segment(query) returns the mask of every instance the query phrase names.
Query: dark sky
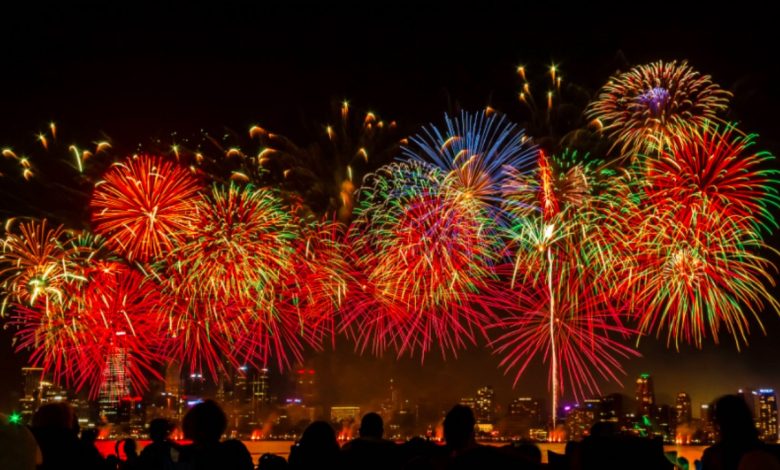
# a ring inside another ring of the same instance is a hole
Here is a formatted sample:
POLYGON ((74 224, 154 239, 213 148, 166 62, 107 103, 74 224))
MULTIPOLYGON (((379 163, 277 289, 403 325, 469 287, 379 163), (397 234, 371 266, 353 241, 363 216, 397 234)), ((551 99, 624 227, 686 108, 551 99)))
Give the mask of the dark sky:
MULTIPOLYGON (((738 11, 684 11, 674 4, 646 6, 639 12, 623 12, 613 7, 584 6, 574 11, 556 3, 549 8, 497 6, 481 1, 471 6, 415 6, 411 4, 366 2, 362 8, 318 1, 314 7, 294 2, 253 2, 251 6, 215 2, 219 7, 189 2, 165 2, 153 7, 138 7, 135 1, 106 7, 103 3, 55 6, 34 3, 25 7, 0 6, 0 147, 28 141, 52 119, 78 139, 89 140, 104 135, 127 145, 177 131, 187 134, 203 128, 218 132, 224 128, 244 130, 255 123, 297 139, 306 139, 309 129, 325 121, 332 101, 347 99, 356 106, 398 121, 407 133, 455 108, 480 109, 489 104, 500 111, 516 108, 517 79, 514 70, 520 63, 540 69, 555 61, 565 77, 595 91, 621 63, 638 64, 657 59, 685 59, 735 94, 730 118, 739 120, 745 129, 761 134, 760 145, 780 154, 780 95, 780 64, 773 15, 741 3, 738 11)), ((502 376, 489 352, 474 348, 445 363, 432 356, 422 367, 417 360, 358 358, 342 346, 338 351, 315 355, 328 390, 342 389, 345 402, 375 391, 394 375, 408 395, 422 394, 446 400, 469 394, 479 385, 492 383, 504 403, 511 394, 543 395, 546 379, 541 367, 531 370, 512 393, 510 379, 502 376)), ((678 353, 647 337, 639 348, 645 357, 626 363, 628 389, 638 372, 652 372, 662 399, 680 390, 690 391, 696 404, 743 385, 780 387, 780 322, 774 312, 765 316, 767 336, 754 331, 749 348, 739 354, 726 337, 718 347, 708 343, 701 352, 686 347, 678 353)), ((6 372, 0 391, 0 409, 6 409, 18 387, 21 357, 13 354, 8 330, 0 333, 0 367, 6 372)), ((604 391, 618 390, 616 385, 604 384, 604 391)))

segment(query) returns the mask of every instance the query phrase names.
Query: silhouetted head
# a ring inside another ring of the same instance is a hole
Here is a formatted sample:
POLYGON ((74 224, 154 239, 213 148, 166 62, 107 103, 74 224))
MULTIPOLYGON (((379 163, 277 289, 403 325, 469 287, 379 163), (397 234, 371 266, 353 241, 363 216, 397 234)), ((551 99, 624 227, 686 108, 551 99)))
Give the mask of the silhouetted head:
POLYGON ((162 418, 158 418, 151 421, 149 425, 149 433, 150 439, 154 442, 162 442, 166 440, 172 431, 173 425, 166 419, 162 418))
POLYGON ((516 455, 520 456, 524 461, 536 464, 537 465, 541 465, 542 461, 542 454, 540 449, 535 443, 531 442, 522 441, 517 443, 512 447, 516 455))
POLYGON ((86 443, 91 445, 94 444, 97 439, 98 435, 98 430, 94 428, 89 428, 81 431, 81 440, 86 443))
POLYGON ((310 449, 318 449, 328 451, 334 450, 338 451, 339 447, 335 432, 331 425, 324 421, 315 421, 307 426, 302 435, 299 442, 301 446, 310 449))
POLYGON ((115 447, 115 452, 119 457, 123 452, 125 459, 130 458, 137 457, 137 445, 135 440, 131 438, 126 438, 116 442, 115 447))
POLYGON ((448 412, 443 424, 445 442, 451 447, 458 449, 465 447, 474 441, 474 428, 476 423, 473 412, 468 406, 460 405, 456 405, 448 412))
POLYGON ((218 404, 212 400, 206 400, 194 406, 194 407, 187 412, 182 422, 182 427, 186 438, 191 439, 195 444, 214 443, 219 441, 227 426, 227 419, 225 414, 218 404))
POLYGON ((754 424, 752 415, 746 403, 742 397, 738 395, 726 395, 721 397, 715 402, 714 409, 714 420, 719 430, 721 440, 733 440, 748 441, 757 439, 758 434, 754 424))
POLYGON ((288 468, 288 464, 286 460, 282 457, 278 455, 270 453, 265 453, 258 459, 258 463, 257 470, 280 470, 288 468))
POLYGON ((383 435, 383 421, 380 415, 374 412, 370 412, 363 416, 359 430, 360 437, 366 437, 378 439, 381 439, 383 435))
POLYGON ((596 422, 590 429, 590 436, 597 437, 606 437, 615 436, 618 432, 618 430, 614 423, 610 422, 596 422))
POLYGON ((56 403, 52 403, 41 406, 35 413, 32 420, 32 428, 65 429, 74 432, 78 432, 78 424, 76 415, 71 406, 63 401, 56 403))

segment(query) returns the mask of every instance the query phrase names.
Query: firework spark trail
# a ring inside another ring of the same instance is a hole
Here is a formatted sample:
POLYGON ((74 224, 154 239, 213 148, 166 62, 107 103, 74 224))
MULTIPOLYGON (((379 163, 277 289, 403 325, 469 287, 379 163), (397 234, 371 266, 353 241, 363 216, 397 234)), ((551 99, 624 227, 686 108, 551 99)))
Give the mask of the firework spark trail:
POLYGON ((644 177, 647 183, 647 192, 656 212, 666 212, 682 225, 694 225, 697 217, 708 214, 739 220, 741 224, 762 227, 768 232, 777 225, 769 209, 779 207, 777 170, 766 169, 766 165, 775 159, 769 152, 754 150, 755 135, 744 135, 732 125, 721 126, 705 121, 700 127, 688 126, 682 127, 655 156, 647 159, 644 177))
POLYGON ((443 354, 448 350, 453 352, 475 341, 475 334, 484 334, 485 322, 492 314, 474 306, 483 302, 480 290, 495 278, 493 268, 495 253, 499 251, 498 240, 486 212, 462 197, 460 192, 449 188, 447 180, 439 170, 419 162, 405 162, 387 166, 367 180, 357 217, 351 231, 358 269, 366 274, 363 283, 357 290, 357 307, 363 309, 371 327, 366 331, 375 336, 371 339, 358 338, 357 342, 363 350, 370 341, 374 351, 381 352, 386 345, 393 346, 399 354, 420 352, 424 356, 436 340, 443 354))
POLYGON ((577 397, 581 397, 585 387, 591 392, 598 389, 592 370, 603 378, 617 380, 614 374, 604 367, 619 364, 617 357, 626 357, 637 354, 629 348, 619 348, 614 336, 626 336, 632 331, 618 322, 601 288, 595 282, 599 257, 590 255, 586 247, 591 241, 589 234, 596 229, 591 211, 595 193, 610 173, 600 162, 574 152, 551 157, 539 151, 537 170, 529 174, 511 170, 503 188, 505 211, 510 222, 503 231, 514 260, 511 285, 519 297, 506 309, 520 313, 499 321, 496 327, 509 331, 492 341, 495 352, 505 356, 500 364, 508 371, 517 368, 515 383, 534 356, 540 354, 550 361, 549 383, 551 391, 553 428, 556 424, 558 397, 564 390, 564 381, 568 382, 577 397), (588 356, 600 357, 599 361, 582 358, 588 356), (579 366, 586 370, 571 370, 579 366))
POLYGON ((159 157, 141 156, 130 158, 121 163, 114 165, 96 185, 90 205, 95 231, 105 236, 110 245, 129 260, 149 261, 160 258, 180 243, 182 230, 186 227, 191 198, 196 195, 199 186, 186 169, 159 157))
POLYGON ((673 137, 685 126, 701 124, 705 121, 716 119, 717 113, 726 109, 731 94, 712 82, 709 75, 702 76, 684 61, 657 62, 632 68, 627 72, 611 78, 587 111, 588 117, 598 120, 607 134, 614 139, 614 146, 620 145, 623 155, 650 154, 664 146, 668 138, 673 137))
POLYGON ((441 170, 447 178, 452 180, 452 188, 463 193, 468 197, 492 205, 500 205, 501 188, 506 178, 506 170, 510 168, 516 171, 530 171, 534 162, 535 151, 522 130, 498 113, 473 113, 462 112, 458 118, 445 115, 446 129, 441 129, 432 125, 423 129, 421 133, 410 138, 408 144, 401 149, 404 160, 421 162, 431 165, 441 170))
POLYGON ((766 305, 778 310, 778 302, 766 287, 774 285, 773 264, 760 253, 774 251, 763 241, 753 218, 744 219, 736 215, 722 214, 715 210, 697 212, 684 223, 676 217, 682 214, 691 215, 685 203, 649 199, 646 195, 655 192, 652 187, 635 187, 615 185, 623 194, 618 200, 621 206, 620 211, 611 212, 601 220, 603 243, 610 246, 605 280, 613 292, 613 297, 623 302, 632 316, 637 317, 641 334, 654 331, 659 337, 665 328, 667 343, 679 348, 681 341, 701 347, 708 330, 716 343, 722 325, 732 335, 737 347, 746 342, 749 325, 747 313, 754 317, 762 329, 759 313, 766 305))

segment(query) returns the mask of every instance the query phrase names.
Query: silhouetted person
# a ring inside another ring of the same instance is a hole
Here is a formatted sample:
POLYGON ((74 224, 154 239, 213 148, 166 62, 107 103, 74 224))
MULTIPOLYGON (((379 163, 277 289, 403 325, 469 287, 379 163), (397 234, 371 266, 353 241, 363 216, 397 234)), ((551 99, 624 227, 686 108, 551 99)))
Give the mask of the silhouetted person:
POLYGON ((209 399, 194 406, 185 416, 182 422, 182 427, 186 438, 192 440, 192 444, 181 448, 180 462, 188 466, 187 468, 193 470, 220 470, 224 469, 247 470, 253 470, 254 466, 251 455, 242 442, 234 440, 219 442, 227 426, 227 419, 225 414, 216 402, 209 399))
POLYGON ((444 420, 443 426, 444 430, 444 437, 448 454, 446 461, 433 461, 433 467, 441 468, 443 462, 447 469, 471 469, 476 468, 497 469, 510 467, 513 459, 505 452, 495 447, 481 446, 476 443, 475 434, 476 421, 473 412, 469 406, 456 405, 449 411, 444 420))
POLYGON ((673 470, 673 465, 665 456, 662 439, 648 438, 620 434, 616 426, 611 423, 595 423, 590 430, 590 434, 582 440, 579 444, 567 445, 566 452, 571 467, 586 470, 622 470, 626 468, 637 470, 673 470))
POLYGON ((92 451, 92 449, 78 438, 78 424, 76 416, 72 408, 65 402, 42 405, 36 412, 33 417, 31 429, 43 456, 43 464, 39 466, 40 470, 54 469, 59 470, 68 470, 72 469, 87 470, 97 469, 103 464, 103 460, 92 451))
POLYGON ((299 469, 323 469, 338 468, 340 465, 340 451, 335 432, 329 423, 322 421, 314 421, 304 431, 299 441, 291 447, 291 451, 289 457, 289 464, 290 468, 299 469))
POLYGON ((540 449, 535 443, 526 441, 522 441, 518 442, 515 442, 503 448, 514 458, 526 464, 537 465, 541 465, 542 461, 542 454, 540 449))
POLYGON ((258 463, 257 470, 286 470, 288 467, 288 462, 282 457, 278 455, 271 453, 265 453, 258 459, 258 463))
POLYGON ((137 451, 137 444, 135 440, 131 438, 126 438, 116 442, 115 447, 115 452, 117 456, 124 454, 124 459, 120 459, 119 470, 138 470, 139 457, 137 451))
POLYGON ((754 424, 752 415, 744 399, 738 395, 725 395, 717 400, 714 406, 714 420, 719 433, 719 441, 705 450, 702 459, 702 470, 737 470, 740 465, 740 460, 747 454, 751 453, 751 458, 755 458, 759 454, 763 453, 763 445, 758 438, 758 433, 754 424))
POLYGON ((11 420, 9 416, 0 414, 0 469, 7 470, 35 470, 36 466, 42 463, 42 457, 34 437, 28 428, 16 419, 11 420))
POLYGON ((397 467, 397 446, 391 441, 383 439, 384 430, 382 416, 372 412, 363 416, 359 430, 359 437, 345 444, 342 449, 344 464, 347 469, 369 468, 388 469, 397 467))
POLYGON ((169 437, 173 429, 172 425, 167 419, 159 418, 151 421, 149 425, 149 435, 151 443, 146 446, 141 453, 139 458, 141 468, 152 470, 173 470, 179 459, 180 447, 170 440, 169 437))
POLYGON ((478 446, 475 439, 475 427, 476 423, 473 412, 468 406, 460 405, 456 405, 449 411, 444 420, 443 426, 444 430, 444 438, 449 451, 453 455, 457 455, 478 446))

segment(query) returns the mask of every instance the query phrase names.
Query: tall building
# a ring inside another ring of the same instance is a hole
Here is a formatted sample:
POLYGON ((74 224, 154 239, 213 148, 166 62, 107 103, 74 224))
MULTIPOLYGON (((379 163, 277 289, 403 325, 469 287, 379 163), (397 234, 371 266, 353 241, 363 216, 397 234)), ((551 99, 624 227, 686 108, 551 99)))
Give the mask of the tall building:
POLYGON ((464 397, 459 400, 459 404, 463 406, 466 406, 470 408, 474 411, 476 410, 476 406, 477 400, 473 397, 464 397))
POLYGON ((253 412, 255 416, 255 420, 257 420, 260 413, 266 409, 270 404, 271 400, 270 395, 270 386, 269 369, 265 368, 260 369, 255 371, 250 382, 251 404, 253 412))
POLYGON ((763 442, 774 444, 778 442, 778 413, 776 392, 772 389, 759 389, 756 393, 758 400, 758 409, 755 415, 756 426, 759 432, 759 437, 763 442))
POLYGON ((568 440, 578 441, 589 434, 590 429, 596 421, 599 414, 600 400, 586 400, 582 403, 570 408, 567 414, 565 422, 566 436, 568 440))
POLYGON ((488 424, 493 424, 494 420, 494 400, 495 396, 493 388, 490 386, 486 386, 477 390, 475 417, 478 425, 481 424, 485 425, 488 424))
POLYGON ((394 379, 389 379, 389 386, 384 400, 381 405, 381 413, 384 419, 389 422, 393 416, 399 409, 400 397, 399 391, 395 384, 394 379))
POLYGON ((653 381, 651 376, 645 373, 640 375, 636 382, 636 390, 637 412, 637 416, 652 416, 655 405, 655 399, 653 381))
POLYGON ((202 372, 193 372, 185 377, 183 394, 187 396, 190 402, 195 400, 203 397, 205 393, 206 383, 206 379, 202 372))
POLYGON ((689 395, 684 392, 679 392, 676 399, 675 414, 675 425, 678 425, 690 422, 692 418, 691 400, 689 395))
POLYGON ((301 366, 292 370, 293 390, 294 398, 298 398, 304 406, 312 406, 319 403, 317 391, 317 382, 315 369, 301 366))
POLYGON ((542 414, 543 408, 541 401, 530 397, 517 397, 509 404, 506 418, 501 422, 502 426, 502 434, 511 437, 517 437, 527 439, 531 439, 531 430, 545 427, 545 420, 542 414))
POLYGON ((610 422, 619 425, 623 422, 623 394, 615 393, 602 397, 599 410, 599 422, 610 422))
POLYGON ((716 435, 713 416, 712 412, 712 408, 711 404, 702 404, 700 409, 700 413, 701 427, 703 434, 703 441, 706 443, 711 443, 715 441, 716 435))
POLYGON ((130 395, 130 378, 127 372, 127 365, 129 360, 125 348, 114 348, 112 352, 106 357, 106 361, 102 375, 102 382, 98 394, 98 402, 100 415, 110 422, 117 422, 118 416, 120 399, 130 395))
POLYGON ((23 389, 22 395, 19 401, 20 407, 20 413, 24 423, 30 423, 33 414, 40 404, 41 394, 41 385, 43 378, 43 369, 35 367, 22 367, 23 389))

